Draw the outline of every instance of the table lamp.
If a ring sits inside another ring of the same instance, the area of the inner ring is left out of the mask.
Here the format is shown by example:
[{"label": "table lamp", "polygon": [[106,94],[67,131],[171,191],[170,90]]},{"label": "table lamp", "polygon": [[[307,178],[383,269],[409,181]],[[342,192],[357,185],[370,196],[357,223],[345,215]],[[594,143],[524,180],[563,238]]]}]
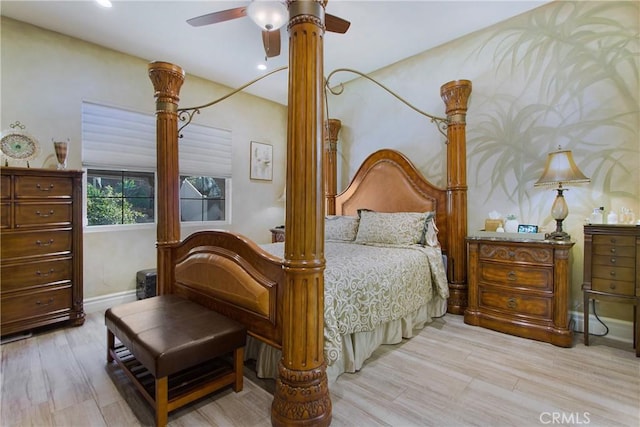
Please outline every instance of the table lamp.
[{"label": "table lamp", "polygon": [[553,186],[557,185],[557,195],[551,209],[551,215],[556,221],[556,231],[549,233],[544,238],[555,240],[570,240],[570,235],[563,231],[562,224],[563,220],[568,216],[569,210],[562,192],[568,189],[564,188],[562,184],[590,182],[590,179],[583,174],[576,165],[570,150],[564,150],[558,145],[558,150],[548,154],[544,170],[542,175],[534,185],[535,187],[544,186]]}]

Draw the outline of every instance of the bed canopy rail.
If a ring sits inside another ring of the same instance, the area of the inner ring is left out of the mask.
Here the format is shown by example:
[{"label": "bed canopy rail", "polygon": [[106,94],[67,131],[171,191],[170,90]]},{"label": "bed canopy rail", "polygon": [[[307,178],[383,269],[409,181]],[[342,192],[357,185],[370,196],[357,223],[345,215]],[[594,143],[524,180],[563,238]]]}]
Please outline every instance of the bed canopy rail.
[{"label": "bed canopy rail", "polygon": [[[446,138],[447,151],[446,186],[447,195],[446,206],[445,219],[437,218],[439,228],[447,240],[441,243],[448,256],[448,276],[450,292],[448,303],[448,312],[454,314],[463,314],[467,306],[468,295],[467,274],[467,259],[465,243],[467,232],[467,192],[466,169],[466,115],[468,99],[472,88],[471,80],[452,81],[441,86],[441,96],[446,106],[446,118],[436,116],[421,110],[387,87],[370,76],[357,70],[346,68],[339,68],[328,74],[325,84],[328,91],[335,95],[343,94],[344,88],[343,83],[331,88],[331,77],[340,72],[347,72],[355,74],[377,85],[414,111],[428,118]],[[327,214],[336,214],[336,197],[343,197],[335,193],[336,182],[327,182]],[[333,152],[334,163],[326,162],[327,175],[334,178],[337,174],[335,159]],[[336,150],[335,140],[326,151]],[[341,126],[339,121],[333,126]]]},{"label": "bed canopy rail", "polygon": [[[199,257],[214,262],[222,275],[247,289],[247,299],[256,298],[256,306],[262,314],[255,321],[264,326],[264,339],[282,348],[270,421],[275,425],[329,425],[331,420],[331,401],[327,382],[323,332],[324,316],[324,215],[335,208],[335,150],[340,121],[325,121],[324,106],[323,48],[325,0],[288,0],[289,19],[289,89],[287,130],[286,207],[284,258],[280,264],[249,240],[230,232],[212,231],[180,241],[178,146],[180,113],[179,93],[186,74],[181,67],[165,62],[149,63],[149,76],[153,84],[156,103],[158,190],[157,261],[158,294],[176,293],[201,300],[204,293],[187,289],[190,274],[176,267],[186,252],[193,249]],[[453,81],[442,86],[441,95],[446,104],[447,122],[447,211],[449,231],[447,235],[448,255],[454,262],[451,285],[459,285],[458,293],[451,296],[459,308],[466,304],[464,240],[466,233],[466,171],[465,124],[466,104],[472,86],[469,81]],[[205,305],[230,311],[227,305],[217,305],[216,297],[207,296]],[[277,294],[276,304],[259,299],[272,293]],[[262,292],[270,286],[277,286],[277,291]]]}]

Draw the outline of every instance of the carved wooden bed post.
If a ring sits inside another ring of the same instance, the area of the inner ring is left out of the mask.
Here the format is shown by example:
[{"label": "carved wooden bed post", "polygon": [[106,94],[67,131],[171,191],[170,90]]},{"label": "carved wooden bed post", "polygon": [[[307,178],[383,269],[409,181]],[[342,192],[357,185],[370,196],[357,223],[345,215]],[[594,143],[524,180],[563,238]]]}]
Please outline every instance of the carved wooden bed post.
[{"label": "carved wooden bed post", "polygon": [[466,118],[467,104],[472,86],[469,80],[459,80],[444,84],[441,88],[441,96],[446,105],[446,112],[448,120],[447,135],[448,139],[447,148],[447,176],[448,210],[450,229],[448,235],[448,254],[450,276],[449,280],[450,296],[448,302],[448,313],[463,314],[467,304],[467,292],[468,286],[466,278],[467,268],[466,251],[467,221],[466,144]]},{"label": "carved wooden bed post", "polygon": [[289,84],[287,146],[286,229],[284,248],[284,261],[285,275],[283,297],[282,355],[271,414],[272,425],[328,425],[331,420],[331,402],[329,394],[324,357],[324,220],[323,140],[324,113],[323,68],[324,2],[317,0],[311,1],[291,0],[287,2],[290,11],[289,32]]},{"label": "carved wooden bed post", "polygon": [[337,145],[338,135],[341,128],[341,121],[337,119],[328,119],[327,124],[325,140],[324,159],[325,185],[326,207],[326,213],[329,215],[335,215],[336,210],[335,199],[337,192]]},{"label": "carved wooden bed post", "polygon": [[171,257],[171,248],[180,242],[179,183],[178,148],[178,110],[179,93],[185,77],[185,73],[181,67],[165,62],[151,62],[148,67],[149,76],[154,87],[156,102],[157,158],[158,187],[157,192],[158,221],[157,226],[157,291],[159,295],[170,293],[173,280],[173,265]]}]

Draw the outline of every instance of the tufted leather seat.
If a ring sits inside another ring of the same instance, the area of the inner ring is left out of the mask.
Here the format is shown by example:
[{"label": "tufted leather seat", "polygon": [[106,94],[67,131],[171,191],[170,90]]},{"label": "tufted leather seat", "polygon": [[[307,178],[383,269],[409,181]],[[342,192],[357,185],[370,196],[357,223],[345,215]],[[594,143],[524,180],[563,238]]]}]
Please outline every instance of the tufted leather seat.
[{"label": "tufted leather seat", "polygon": [[[201,305],[175,295],[163,295],[109,308],[105,314],[108,342],[108,362],[115,360],[122,366],[148,401],[156,408],[156,425],[166,425],[168,412],[231,383],[236,392],[242,389],[243,348],[246,342],[246,328],[239,323]],[[232,352],[234,356],[233,370],[214,381],[215,385],[210,381],[190,393],[192,398],[181,396],[169,400],[168,384],[167,377]],[[140,375],[131,375],[116,349],[114,335],[135,358],[156,380],[155,393],[146,391],[138,379]]]}]

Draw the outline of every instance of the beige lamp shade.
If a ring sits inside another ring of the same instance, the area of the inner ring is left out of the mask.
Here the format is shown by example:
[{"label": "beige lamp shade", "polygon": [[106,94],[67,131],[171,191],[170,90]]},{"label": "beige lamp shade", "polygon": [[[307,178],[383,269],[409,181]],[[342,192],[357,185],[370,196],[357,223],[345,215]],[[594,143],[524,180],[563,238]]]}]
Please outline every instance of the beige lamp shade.
[{"label": "beige lamp shade", "polygon": [[590,182],[590,179],[585,176],[579,169],[575,163],[572,154],[570,150],[562,150],[559,146],[559,150],[548,154],[546,164],[542,175],[533,186],[558,185],[562,186],[563,183],[573,183]]}]

